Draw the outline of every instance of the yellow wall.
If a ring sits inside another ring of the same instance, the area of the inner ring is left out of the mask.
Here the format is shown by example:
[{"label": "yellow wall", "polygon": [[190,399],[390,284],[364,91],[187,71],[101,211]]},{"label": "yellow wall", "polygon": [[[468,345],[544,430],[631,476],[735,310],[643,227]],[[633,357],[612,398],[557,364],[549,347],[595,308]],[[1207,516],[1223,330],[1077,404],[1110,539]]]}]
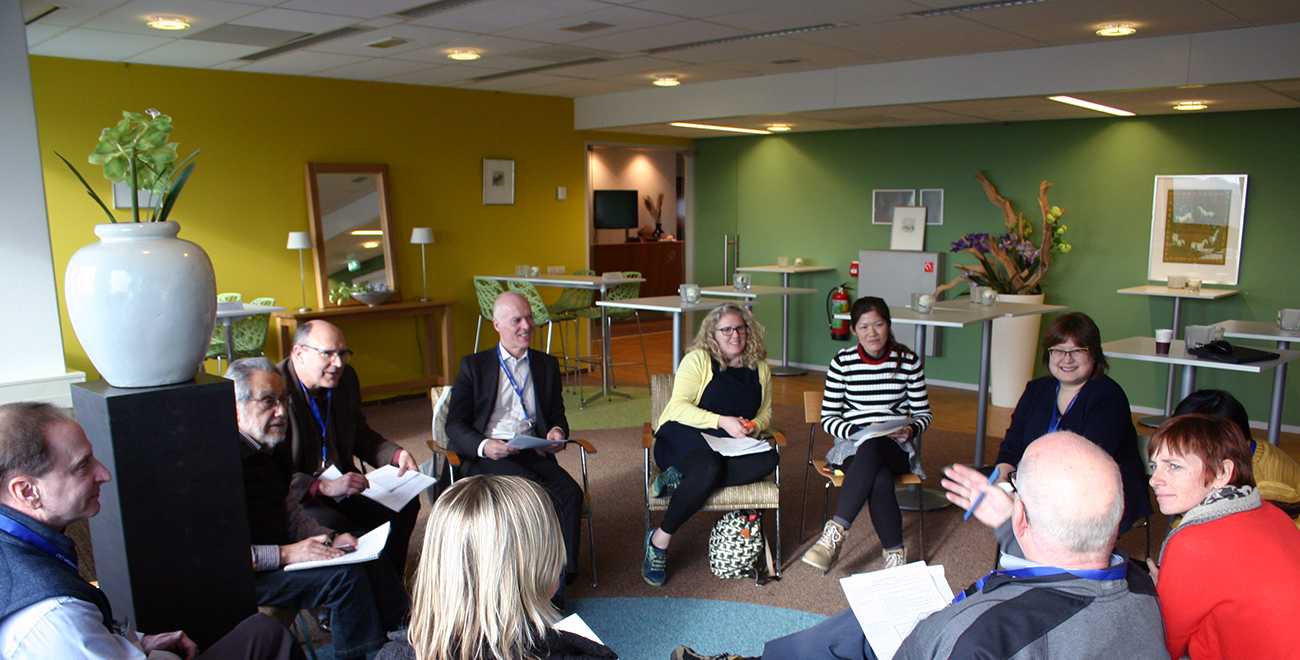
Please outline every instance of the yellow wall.
[{"label": "yellow wall", "polygon": [[[405,300],[421,296],[419,248],[408,243],[412,226],[432,226],[437,243],[428,247],[429,297],[455,299],[457,356],[471,351],[477,311],[471,275],[512,272],[514,264],[566,265],[571,272],[586,265],[585,144],[587,140],[688,145],[692,141],[573,130],[572,99],[406,85],[33,57],[31,63],[56,275],[62,296],[63,270],[74,251],[94,241],[93,226],[106,218],[53,153],[57,150],[76,165],[104,199],[111,193],[98,168],[85,162],[102,128],[116,122],[122,110],[158,109],[172,116],[181,155],[201,147],[197,166],[171,217],[182,225],[181,237],[202,245],[214,262],[218,291],[242,292],[245,300],[271,295],[284,307],[298,307],[301,296],[296,252],[284,249],[288,232],[308,230],[303,165],[308,162],[387,163],[390,171],[400,289]],[[416,377],[420,372],[416,324],[410,319],[343,326],[364,383],[375,384]],[[515,205],[482,205],[481,159],[513,159],[516,163]],[[73,333],[61,303],[65,350],[69,367],[98,377]],[[315,307],[310,258],[308,254],[308,305]],[[568,200],[556,201],[556,186],[568,187]],[[275,359],[275,341],[268,340],[268,355]]]}]

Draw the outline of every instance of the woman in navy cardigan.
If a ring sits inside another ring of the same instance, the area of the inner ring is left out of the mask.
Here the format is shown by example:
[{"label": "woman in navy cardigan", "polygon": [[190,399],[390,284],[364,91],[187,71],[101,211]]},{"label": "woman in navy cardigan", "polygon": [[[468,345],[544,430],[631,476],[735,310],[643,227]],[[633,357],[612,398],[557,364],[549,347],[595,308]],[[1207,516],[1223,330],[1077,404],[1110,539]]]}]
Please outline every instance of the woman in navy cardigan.
[{"label": "woman in navy cardigan", "polygon": [[1074,312],[1057,317],[1049,326],[1042,341],[1043,361],[1050,375],[1030,381],[1017,404],[996,461],[1003,482],[1015,468],[1029,443],[1048,432],[1070,431],[1083,436],[1109,453],[1119,466],[1125,490],[1125,511],[1120,524],[1120,532],[1125,531],[1137,520],[1152,514],[1146,479],[1146,471],[1138,450],[1136,429],[1133,424],[1128,400],[1122,388],[1105,374],[1108,366],[1101,347],[1100,331],[1091,318],[1082,313]]}]

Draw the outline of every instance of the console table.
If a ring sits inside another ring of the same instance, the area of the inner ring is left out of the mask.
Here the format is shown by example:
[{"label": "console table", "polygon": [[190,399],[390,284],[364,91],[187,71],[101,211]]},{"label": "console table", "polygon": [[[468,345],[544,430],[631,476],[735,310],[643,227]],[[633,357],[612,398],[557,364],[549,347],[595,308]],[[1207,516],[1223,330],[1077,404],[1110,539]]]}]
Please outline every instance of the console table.
[{"label": "console table", "polygon": [[308,321],[319,319],[333,323],[376,320],[406,317],[424,317],[424,327],[422,351],[424,355],[424,377],[405,381],[361,386],[361,395],[366,396],[448,385],[452,384],[451,374],[454,362],[452,300],[431,300],[390,303],[374,306],[354,305],[314,310],[305,312],[293,311],[276,312],[271,315],[276,319],[279,350],[282,359],[289,356],[294,334],[300,326]]}]

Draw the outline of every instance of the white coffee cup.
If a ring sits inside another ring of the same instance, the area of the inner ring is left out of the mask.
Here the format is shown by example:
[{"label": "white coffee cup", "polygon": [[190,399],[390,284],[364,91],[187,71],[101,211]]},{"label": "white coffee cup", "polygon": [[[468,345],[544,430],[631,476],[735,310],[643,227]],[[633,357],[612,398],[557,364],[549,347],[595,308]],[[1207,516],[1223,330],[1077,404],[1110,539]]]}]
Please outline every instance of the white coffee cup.
[{"label": "white coffee cup", "polygon": [[1168,275],[1168,288],[1173,289],[1181,289],[1186,287],[1188,278],[1184,275]]},{"label": "white coffee cup", "polygon": [[789,257],[784,256],[777,257],[777,266],[783,268],[789,266]]},{"label": "white coffee cup", "polygon": [[1173,337],[1173,329],[1155,329],[1156,352],[1159,354],[1167,354]]},{"label": "white coffee cup", "polygon": [[1277,323],[1282,330],[1294,331],[1300,330],[1300,309],[1282,309],[1277,312]]}]

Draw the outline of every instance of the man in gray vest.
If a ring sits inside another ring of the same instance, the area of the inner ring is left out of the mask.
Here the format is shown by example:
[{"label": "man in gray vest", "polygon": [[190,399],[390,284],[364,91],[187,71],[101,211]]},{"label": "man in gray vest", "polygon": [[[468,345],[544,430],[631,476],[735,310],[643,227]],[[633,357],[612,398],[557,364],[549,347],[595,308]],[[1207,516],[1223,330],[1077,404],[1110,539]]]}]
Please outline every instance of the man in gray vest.
[{"label": "man in gray vest", "polygon": [[76,546],[63,532],[69,524],[94,516],[100,511],[99,490],[112,477],[95,456],[83,429],[62,410],[46,403],[24,402],[0,406],[0,657],[12,660],[46,660],[52,658],[94,658],[143,660],[153,651],[168,651],[184,659],[216,660],[246,658],[285,660],[304,657],[291,635],[278,620],[257,614],[247,619],[199,656],[197,646],[181,631],[143,636],[113,619],[110,605],[105,595],[78,574]]}]

